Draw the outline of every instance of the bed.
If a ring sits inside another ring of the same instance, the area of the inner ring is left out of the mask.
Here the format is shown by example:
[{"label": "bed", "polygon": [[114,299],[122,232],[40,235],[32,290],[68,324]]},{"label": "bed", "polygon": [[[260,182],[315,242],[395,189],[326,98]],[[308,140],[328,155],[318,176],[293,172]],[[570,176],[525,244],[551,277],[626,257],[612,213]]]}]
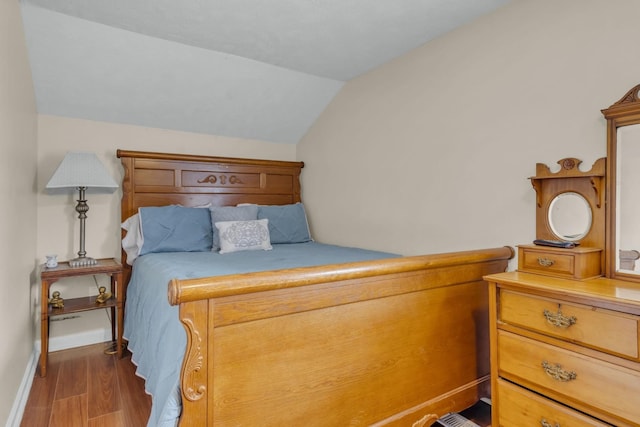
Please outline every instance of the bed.
[{"label": "bed", "polygon": [[[125,335],[139,374],[145,378],[147,390],[154,398],[149,425],[216,426],[429,426],[438,416],[467,407],[489,394],[488,299],[483,275],[504,271],[514,251],[508,247],[409,257],[354,248],[337,247],[309,240],[273,243],[270,250],[241,251],[151,252],[137,257],[130,267],[129,252],[122,250],[125,269]],[[123,224],[137,213],[147,221],[153,208],[177,205],[201,217],[200,211],[214,213],[220,208],[249,204],[269,213],[301,208],[299,177],[304,163],[127,151],[117,150],[124,169],[121,211]],[[215,224],[228,227],[255,222],[226,220]],[[313,255],[302,260],[295,257],[308,251]],[[279,220],[268,216],[269,228]]]}]

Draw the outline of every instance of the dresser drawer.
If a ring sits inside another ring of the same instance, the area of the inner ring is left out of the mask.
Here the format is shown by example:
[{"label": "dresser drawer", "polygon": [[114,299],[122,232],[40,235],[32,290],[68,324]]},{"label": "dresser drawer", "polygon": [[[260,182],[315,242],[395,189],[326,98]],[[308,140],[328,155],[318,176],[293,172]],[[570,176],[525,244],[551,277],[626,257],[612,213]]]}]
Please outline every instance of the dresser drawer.
[{"label": "dresser drawer", "polygon": [[534,245],[520,245],[518,248],[518,270],[525,272],[575,279],[583,279],[600,276],[601,274],[601,249],[576,247],[572,249],[566,249],[546,247]]},{"label": "dresser drawer", "polygon": [[609,353],[637,360],[639,356],[638,343],[638,316],[552,299],[543,298],[501,289],[500,294],[498,319],[503,322],[591,347]]},{"label": "dresser drawer", "polygon": [[514,381],[557,400],[583,410],[596,411],[618,417],[636,425],[640,420],[640,372],[612,364],[504,331],[498,331],[498,368],[499,376]]},{"label": "dresser drawer", "polygon": [[499,401],[498,405],[499,423],[500,427],[542,426],[601,427],[609,427],[609,425],[587,416],[570,408],[566,407],[504,380],[498,380],[498,391]]}]

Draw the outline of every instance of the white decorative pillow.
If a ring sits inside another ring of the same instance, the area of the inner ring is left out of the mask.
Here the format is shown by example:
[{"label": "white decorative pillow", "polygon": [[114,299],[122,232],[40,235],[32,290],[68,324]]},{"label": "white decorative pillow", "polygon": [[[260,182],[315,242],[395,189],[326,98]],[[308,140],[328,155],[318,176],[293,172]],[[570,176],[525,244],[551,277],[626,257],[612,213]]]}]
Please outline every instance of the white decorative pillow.
[{"label": "white decorative pillow", "polygon": [[240,251],[259,250],[272,250],[270,240],[268,224],[268,219],[262,219],[260,220],[236,221],[225,221],[215,222],[215,226],[219,232],[220,254]]},{"label": "white decorative pillow", "polygon": [[211,222],[213,225],[213,234],[212,251],[216,251],[220,250],[219,235],[218,229],[214,226],[216,222],[235,221],[240,221],[257,220],[258,206],[256,205],[248,205],[240,207],[230,206],[213,206],[209,208],[211,218]]}]

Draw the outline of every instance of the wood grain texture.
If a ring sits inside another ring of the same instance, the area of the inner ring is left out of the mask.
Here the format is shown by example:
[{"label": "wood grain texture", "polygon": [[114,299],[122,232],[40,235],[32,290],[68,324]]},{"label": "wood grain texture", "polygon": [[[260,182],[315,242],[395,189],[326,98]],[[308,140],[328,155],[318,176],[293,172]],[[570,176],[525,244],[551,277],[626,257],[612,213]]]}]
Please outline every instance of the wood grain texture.
[{"label": "wood grain texture", "polygon": [[[237,275],[224,277],[173,281],[171,285],[181,297],[180,311],[189,342],[182,372],[183,410],[181,425],[300,425],[313,426],[336,425],[399,425],[416,422],[430,414],[464,409],[485,395],[489,378],[488,313],[488,294],[483,275],[504,270],[512,251],[507,247],[492,250],[463,252],[411,259],[385,260],[382,267],[373,263],[356,263],[330,267],[324,275],[317,268],[285,270],[264,275]],[[198,293],[207,297],[199,300]]]},{"label": "wood grain texture", "polygon": [[135,374],[136,366],[131,362],[130,353],[127,353],[128,356],[120,359],[116,358],[115,361],[117,376],[117,389],[116,393],[120,400],[121,416],[124,426],[145,426],[147,422],[151,406],[151,396],[146,393],[144,389],[144,380]]},{"label": "wood grain texture", "polygon": [[[493,417],[492,425],[511,425],[521,415],[524,422],[543,413],[550,425],[593,425],[640,426],[640,361],[639,357],[640,284],[600,277],[587,280],[571,280],[520,272],[509,272],[484,277],[490,282],[490,318]],[[560,327],[546,322],[545,311],[567,318],[573,318],[572,323],[563,321]]]},{"label": "wood grain texture", "polygon": [[[559,160],[560,170],[554,173],[545,164],[537,163],[536,168],[536,176],[530,177],[532,185],[536,192],[536,239],[555,240],[567,240],[556,234],[550,220],[550,215],[553,204],[559,194],[576,193],[583,197],[589,207],[591,223],[586,233],[575,242],[581,245],[576,249],[562,249],[566,252],[577,251],[581,248],[594,248],[601,251],[596,254],[590,254],[587,261],[583,255],[575,257],[576,261],[580,261],[585,265],[579,266],[574,266],[567,271],[550,269],[547,273],[565,276],[570,273],[575,278],[583,278],[601,275],[605,268],[605,238],[606,223],[605,218],[605,172],[606,158],[596,160],[589,171],[583,171],[579,168],[581,160],[574,158],[567,158]],[[592,262],[592,258],[599,258],[597,263]],[[519,265],[519,269],[523,269],[523,265]],[[538,269],[538,273],[542,274],[542,270]],[[555,252],[557,259],[559,253]]]},{"label": "wood grain texture", "polygon": [[[547,335],[574,342],[609,353],[634,360],[638,360],[639,343],[638,339],[639,333],[638,317],[627,314],[569,302],[558,303],[557,299],[535,297],[517,292],[503,291],[500,298],[500,318],[506,323]],[[573,324],[559,326],[548,321],[545,312],[554,317],[561,316],[567,319],[572,319]]]},{"label": "wood grain texture", "polygon": [[110,344],[98,344],[90,346],[82,347],[51,353],[48,374],[45,378],[35,375],[21,423],[23,427],[40,426],[83,426],[96,427],[100,426],[145,427],[150,412],[151,398],[144,392],[144,381],[135,375],[135,367],[131,362],[129,352],[121,360],[115,355],[105,355],[104,351]]},{"label": "wood grain texture", "polygon": [[[635,426],[640,419],[640,372],[593,358],[583,357],[577,353],[505,332],[498,331],[499,376],[512,380],[553,399],[590,414],[601,414],[602,418],[614,416],[617,420],[616,425],[631,424]],[[540,365],[544,360],[553,367],[560,367],[562,371],[575,374],[575,379],[561,380],[549,375]],[[619,393],[624,389],[624,394]]]},{"label": "wood grain texture", "polygon": [[33,380],[28,400],[21,425],[25,427],[30,426],[45,426],[49,425],[52,407],[56,391],[57,381],[59,373],[60,363],[57,363],[53,352],[48,371],[48,377],[43,377],[36,375]]},{"label": "wood grain texture", "polygon": [[63,427],[72,426],[85,427],[88,425],[87,408],[87,394],[80,394],[62,399],[57,399],[53,402],[51,418],[49,425],[51,427]]},{"label": "wood grain texture", "polygon": [[[420,425],[438,414],[464,409],[489,393],[488,290],[483,275],[505,271],[513,249],[499,248],[356,263],[337,264],[221,277],[171,281],[169,292],[170,303],[180,306],[180,317],[187,334],[187,346],[180,379],[183,405],[182,426],[258,425],[263,426],[309,426]],[[301,201],[299,176],[304,163],[124,151],[117,150],[124,169],[121,221],[136,213],[139,207],[175,204],[194,206],[209,203],[216,206],[250,203],[280,205]],[[126,268],[125,284],[130,276]]]},{"label": "wood grain texture", "polygon": [[[299,162],[235,158],[117,150],[116,156],[120,158],[124,171],[122,185],[121,222],[138,212],[138,208],[148,206],[162,206],[172,204],[179,204],[185,206],[195,206],[209,204],[216,206],[235,205],[239,203],[253,203],[267,205],[280,205],[301,202],[300,174],[305,163]],[[126,263],[126,253],[122,250],[125,292],[132,269]]]},{"label": "wood grain texture", "polygon": [[[91,266],[71,267],[68,261],[61,261],[56,268],[48,268],[44,265],[41,266],[40,274],[41,278],[41,301],[48,301],[50,296],[50,286],[58,280],[82,276],[104,274],[110,277],[112,298],[101,304],[96,304],[96,296],[89,296],[74,298],[65,298],[64,307],[58,308],[52,308],[49,304],[43,303],[41,307],[41,349],[39,365],[40,375],[45,377],[47,373],[47,366],[50,317],[90,310],[109,308],[111,312],[111,319],[112,339],[117,341],[117,348],[122,349],[123,319],[123,303],[124,299],[122,266],[118,261],[112,258],[106,259],[97,259],[97,264]],[[121,351],[119,350],[117,355],[121,357]]]},{"label": "wood grain texture", "polygon": [[548,400],[536,394],[523,389],[515,385],[503,380],[498,380],[498,384],[501,404],[499,413],[500,425],[507,426],[530,425],[540,425],[541,420],[546,420],[549,425],[556,426],[589,427],[606,427],[611,425],[604,423],[572,410],[557,403]]},{"label": "wood grain texture", "polygon": [[56,390],[56,400],[87,393],[87,385],[88,379],[87,362],[86,358],[75,360],[66,360],[61,363],[58,386]]},{"label": "wood grain texture", "polygon": [[96,357],[88,360],[88,379],[87,383],[88,391],[88,418],[94,418],[120,411],[120,397],[115,394],[117,390],[117,375],[114,358],[104,357]]}]

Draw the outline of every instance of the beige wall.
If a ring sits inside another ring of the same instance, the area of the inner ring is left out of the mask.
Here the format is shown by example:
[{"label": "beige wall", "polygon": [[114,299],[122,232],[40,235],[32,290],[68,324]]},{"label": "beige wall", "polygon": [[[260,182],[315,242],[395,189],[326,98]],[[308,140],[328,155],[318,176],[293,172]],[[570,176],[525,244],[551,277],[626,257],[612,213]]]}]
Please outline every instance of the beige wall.
[{"label": "beige wall", "polygon": [[0,206],[0,269],[2,276],[0,287],[3,302],[0,317],[2,328],[0,351],[0,425],[5,425],[11,414],[11,410],[33,350],[34,330],[32,318],[37,295],[32,298],[30,289],[35,282],[36,212],[36,163],[37,133],[35,100],[18,2],[14,0],[0,0],[0,84],[0,180],[3,184],[0,188],[0,198],[3,202]]},{"label": "beige wall", "polygon": [[[527,178],[535,173],[536,161],[552,165],[562,157],[580,157],[587,168],[605,153],[605,125],[599,110],[612,104],[640,79],[640,57],[635,54],[640,28],[636,23],[640,8],[638,0],[521,0],[348,83],[298,146],[243,140],[49,116],[36,116],[18,5],[16,0],[0,0],[0,59],[0,149],[4,179],[2,215],[3,294],[12,302],[4,305],[0,320],[4,324],[0,354],[0,424],[6,419],[34,345],[39,300],[34,268],[51,252],[63,259],[73,257],[78,249],[78,222],[74,211],[75,195],[50,195],[43,192],[47,181],[67,150],[94,150],[119,182],[123,173],[114,155],[116,148],[305,161],[302,196],[307,206],[314,235],[318,240],[412,254],[526,243],[534,238],[534,193]],[[119,257],[119,191],[110,195],[88,195],[87,250],[91,257]],[[85,321],[69,320],[51,325],[54,340],[87,328]],[[67,287],[67,293],[94,291],[96,284],[86,282],[76,288]],[[104,329],[106,317],[99,312],[89,323]]]},{"label": "beige wall", "polygon": [[520,0],[348,83],[299,144],[297,158],[304,161],[303,194],[313,231],[318,240],[414,254],[529,243],[535,238],[534,192],[527,177],[534,175],[536,161],[553,166],[563,157],[578,157],[588,170],[596,159],[606,156],[605,123],[599,111],[615,102],[640,81],[640,57],[638,51],[640,4],[637,0]]},{"label": "beige wall", "polygon": [[[117,149],[182,153],[235,157],[251,157],[285,160],[295,160],[295,144],[280,144],[215,136],[51,116],[40,115],[38,119],[38,173],[37,258],[43,263],[47,254],[57,254],[59,259],[70,259],[76,256],[79,249],[79,224],[75,210],[77,193],[61,194],[52,194],[45,192],[44,187],[68,150],[95,152],[111,173],[116,182],[121,183],[123,172],[119,160],[115,154]],[[86,222],[86,255],[93,257],[120,257],[120,232],[119,223],[121,190],[111,194],[87,194],[89,209]],[[51,350],[77,345],[78,341],[86,343],[99,342],[111,336],[106,309],[78,314],[73,318],[51,323]],[[55,287],[66,298],[97,293],[97,286],[109,284],[106,277],[98,277],[98,285],[91,278],[57,283]],[[67,341],[70,335],[76,337],[71,341]]]}]

